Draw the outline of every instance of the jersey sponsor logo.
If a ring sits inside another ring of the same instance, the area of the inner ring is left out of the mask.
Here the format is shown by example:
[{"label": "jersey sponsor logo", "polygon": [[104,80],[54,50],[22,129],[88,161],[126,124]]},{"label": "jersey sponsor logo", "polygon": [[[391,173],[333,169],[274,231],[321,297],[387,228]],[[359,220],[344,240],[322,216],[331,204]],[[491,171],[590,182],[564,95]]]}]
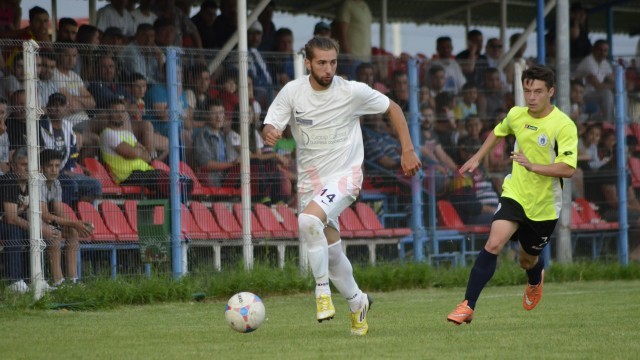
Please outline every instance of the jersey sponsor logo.
[{"label": "jersey sponsor logo", "polygon": [[296,123],[299,125],[313,125],[313,120],[308,119],[296,118]]},{"label": "jersey sponsor logo", "polygon": [[530,130],[537,131],[538,129],[538,127],[532,125],[526,124],[525,123],[525,128]]},{"label": "jersey sponsor logo", "polygon": [[549,139],[547,135],[545,134],[540,134],[537,140],[538,145],[544,147],[546,147],[548,144],[549,143]]},{"label": "jersey sponsor logo", "polygon": [[568,156],[572,155],[574,153],[571,151],[565,151],[563,154],[563,155]]}]

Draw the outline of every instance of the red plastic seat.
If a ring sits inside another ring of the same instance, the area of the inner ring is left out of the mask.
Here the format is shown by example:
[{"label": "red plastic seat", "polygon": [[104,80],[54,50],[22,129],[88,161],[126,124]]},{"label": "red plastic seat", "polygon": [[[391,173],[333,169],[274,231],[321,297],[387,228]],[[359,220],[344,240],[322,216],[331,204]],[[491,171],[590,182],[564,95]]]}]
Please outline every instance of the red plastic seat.
[{"label": "red plastic seat", "polygon": [[278,238],[293,238],[297,235],[292,231],[288,230],[283,227],[281,223],[270,208],[263,204],[255,204],[254,209],[254,213],[260,223],[265,230],[271,232],[272,236]]},{"label": "red plastic seat", "polygon": [[593,224],[594,228],[600,230],[614,230],[619,229],[619,222],[608,222],[602,219],[600,215],[596,210],[593,204],[584,198],[578,198],[574,201],[576,201],[583,219],[587,223]]},{"label": "red plastic seat", "polygon": [[137,241],[138,239],[137,231],[131,228],[120,208],[116,204],[111,201],[102,201],[99,206],[101,212],[106,226],[116,237],[119,241]]},{"label": "red plastic seat", "polygon": [[488,234],[490,231],[490,226],[485,226],[465,225],[457,212],[455,208],[449,201],[445,200],[438,200],[436,204],[440,215],[440,219],[443,225],[446,229],[453,230],[457,230],[461,232],[477,234]]},{"label": "red plastic seat", "polygon": [[89,239],[94,241],[111,242],[116,240],[116,236],[107,228],[100,214],[97,210],[91,203],[83,201],[78,202],[78,214],[81,221],[93,223],[94,229],[91,236]]},{"label": "red plastic seat", "polygon": [[407,228],[398,228],[388,229],[384,228],[382,224],[371,207],[367,204],[362,202],[355,203],[355,210],[358,217],[366,229],[370,229],[375,232],[376,236],[387,237],[403,237],[412,234],[411,229]]},{"label": "red plastic seat", "polygon": [[74,210],[67,204],[63,202],[61,202],[63,208],[63,212],[69,220],[73,221],[77,221],[79,220]]},{"label": "red plastic seat", "polygon": [[595,230],[595,226],[589,222],[585,221],[580,212],[576,203],[572,203],[571,212],[571,230],[586,230],[588,231]]},{"label": "red plastic seat", "polygon": [[640,159],[639,159],[635,157],[630,157],[628,163],[629,168],[632,182],[632,187],[635,188],[640,188]]},{"label": "red plastic seat", "polygon": [[[217,223],[209,209],[205,205],[200,202],[192,201],[189,206],[190,209],[196,224],[204,231],[208,234],[210,239],[227,239],[233,237],[229,233],[223,230]],[[234,234],[233,238],[241,238],[241,233],[237,234]]]},{"label": "red plastic seat", "polygon": [[181,218],[182,228],[182,233],[192,239],[210,239],[215,234],[210,234],[202,230],[197,224],[192,214],[184,203],[181,208],[181,212],[182,220]]},{"label": "red plastic seat", "polygon": [[84,165],[89,172],[91,177],[98,179],[102,185],[102,190],[103,194],[115,195],[128,194],[138,194],[142,193],[142,188],[139,186],[120,186],[115,183],[107,169],[95,158],[88,157],[84,159]]},{"label": "red plastic seat", "polygon": [[132,229],[137,232],[137,200],[125,200],[124,205],[124,213],[127,220]]},{"label": "red plastic seat", "polygon": [[366,229],[354,211],[354,210],[349,207],[341,213],[339,217],[340,228],[340,233],[342,237],[349,238],[370,238],[376,236],[373,230]]},{"label": "red plastic seat", "polygon": [[212,211],[216,220],[222,229],[227,232],[233,237],[242,237],[242,228],[240,224],[235,217],[231,211],[225,204],[221,203],[212,203]]},{"label": "red plastic seat", "polygon": [[150,164],[154,169],[168,172],[170,171],[170,167],[165,163],[161,161],[157,160],[152,160]]},{"label": "red plastic seat", "polygon": [[187,164],[181,161],[179,167],[180,165],[180,173],[192,179],[193,185],[191,195],[198,196],[204,196],[208,195],[215,196],[235,196],[240,195],[240,189],[224,187],[209,187],[202,185],[192,168]]},{"label": "red plastic seat", "polygon": [[[283,234],[274,234],[269,231],[265,230],[253,212],[251,212],[251,233],[253,238],[260,239],[275,237],[281,237],[276,235]],[[233,203],[233,212],[239,224],[242,224],[242,203]]]},{"label": "red plastic seat", "polygon": [[287,205],[281,204],[276,205],[276,209],[282,218],[282,227],[286,230],[292,231],[295,237],[299,236],[298,235],[298,222],[297,217],[293,210]]}]

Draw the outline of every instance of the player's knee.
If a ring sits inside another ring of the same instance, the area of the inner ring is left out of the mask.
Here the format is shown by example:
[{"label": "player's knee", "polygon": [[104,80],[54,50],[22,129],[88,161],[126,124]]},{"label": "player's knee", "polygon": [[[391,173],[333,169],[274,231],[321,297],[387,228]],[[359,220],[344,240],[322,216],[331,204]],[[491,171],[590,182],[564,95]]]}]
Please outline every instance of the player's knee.
[{"label": "player's knee", "polygon": [[301,240],[306,242],[325,237],[324,236],[324,223],[317,217],[313,215],[303,213],[298,216],[298,221],[299,231],[301,236]]},{"label": "player's knee", "polygon": [[522,253],[520,257],[519,258],[519,262],[522,269],[528,270],[532,268],[536,265],[538,257],[534,257],[522,256]]}]

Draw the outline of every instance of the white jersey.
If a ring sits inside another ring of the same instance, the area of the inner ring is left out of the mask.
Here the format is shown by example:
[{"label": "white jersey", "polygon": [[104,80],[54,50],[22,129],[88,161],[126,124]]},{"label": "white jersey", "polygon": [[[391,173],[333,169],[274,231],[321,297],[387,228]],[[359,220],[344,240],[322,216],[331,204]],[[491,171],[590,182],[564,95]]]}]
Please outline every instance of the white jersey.
[{"label": "white jersey", "polygon": [[286,84],[276,97],[268,111],[264,124],[270,124],[281,131],[289,124],[297,146],[298,186],[300,192],[319,191],[329,179],[351,178],[358,187],[362,184],[362,165],[364,157],[364,149],[359,119],[361,115],[384,113],[389,107],[389,98],[363,83],[345,80],[335,75],[328,90],[316,91],[311,86],[308,74]]}]

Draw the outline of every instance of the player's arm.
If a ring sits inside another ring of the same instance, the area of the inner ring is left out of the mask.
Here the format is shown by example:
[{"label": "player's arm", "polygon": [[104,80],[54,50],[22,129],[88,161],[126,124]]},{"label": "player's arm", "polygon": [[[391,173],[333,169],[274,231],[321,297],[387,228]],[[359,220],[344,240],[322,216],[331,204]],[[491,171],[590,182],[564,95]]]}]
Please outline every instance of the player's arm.
[{"label": "player's arm", "polygon": [[404,174],[412,176],[415,175],[422,165],[415,151],[411,138],[407,123],[401,108],[398,104],[391,100],[390,100],[387,112],[392,124],[397,132],[399,140],[401,144],[402,151],[401,158],[401,164]]},{"label": "player's arm", "polygon": [[560,162],[548,165],[531,163],[521,149],[519,152],[512,152],[511,158],[517,163],[522,166],[529,171],[540,175],[552,177],[558,177],[569,178],[575,173],[575,168],[563,162]]},{"label": "player's arm", "polygon": [[466,172],[473,172],[477,168],[484,157],[500,142],[503,137],[496,135],[494,131],[491,131],[483,144],[479,150],[464,164],[460,168],[458,173],[463,174]]}]

